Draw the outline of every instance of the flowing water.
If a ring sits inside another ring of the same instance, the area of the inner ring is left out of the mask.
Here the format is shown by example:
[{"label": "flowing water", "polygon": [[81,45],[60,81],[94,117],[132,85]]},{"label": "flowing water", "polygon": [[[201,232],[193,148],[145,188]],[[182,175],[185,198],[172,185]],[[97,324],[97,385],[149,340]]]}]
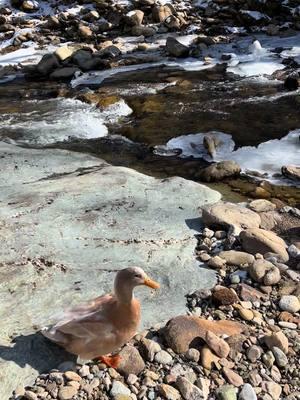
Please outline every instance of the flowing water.
[{"label": "flowing water", "polygon": [[[196,71],[187,71],[174,67],[157,67],[145,70],[128,71],[109,77],[100,84],[89,84],[90,88],[99,91],[99,98],[109,99],[107,107],[99,108],[74,98],[87,91],[87,84],[68,90],[64,86],[51,83],[27,82],[23,80],[10,81],[0,85],[0,138],[23,146],[36,147],[53,147],[91,153],[102,158],[115,165],[127,166],[148,174],[162,177],[178,175],[194,179],[200,169],[212,160],[202,146],[203,134],[219,135],[220,141],[214,160],[235,159],[251,175],[263,174],[268,179],[277,183],[291,184],[278,176],[281,166],[285,164],[296,164],[300,157],[299,135],[300,131],[300,91],[286,92],[279,81],[262,78],[235,77],[220,67]],[[215,185],[228,198],[239,198],[224,184]]]}]

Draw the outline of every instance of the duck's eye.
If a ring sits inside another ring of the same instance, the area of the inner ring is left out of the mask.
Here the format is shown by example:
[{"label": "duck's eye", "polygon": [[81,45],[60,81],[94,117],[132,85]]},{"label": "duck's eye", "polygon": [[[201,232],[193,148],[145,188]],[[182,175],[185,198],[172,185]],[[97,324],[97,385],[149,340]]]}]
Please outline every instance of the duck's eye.
[{"label": "duck's eye", "polygon": [[137,278],[141,278],[141,276],[142,275],[138,274],[133,275]]}]

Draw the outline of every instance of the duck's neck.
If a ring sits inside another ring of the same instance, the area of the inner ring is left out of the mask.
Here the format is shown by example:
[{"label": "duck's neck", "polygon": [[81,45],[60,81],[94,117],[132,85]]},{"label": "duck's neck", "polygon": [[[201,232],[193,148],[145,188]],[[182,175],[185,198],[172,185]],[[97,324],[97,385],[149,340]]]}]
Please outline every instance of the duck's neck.
[{"label": "duck's neck", "polygon": [[132,287],[129,285],[125,285],[120,282],[117,280],[116,279],[114,286],[114,292],[116,297],[120,303],[125,304],[131,304],[133,297],[133,287]]}]

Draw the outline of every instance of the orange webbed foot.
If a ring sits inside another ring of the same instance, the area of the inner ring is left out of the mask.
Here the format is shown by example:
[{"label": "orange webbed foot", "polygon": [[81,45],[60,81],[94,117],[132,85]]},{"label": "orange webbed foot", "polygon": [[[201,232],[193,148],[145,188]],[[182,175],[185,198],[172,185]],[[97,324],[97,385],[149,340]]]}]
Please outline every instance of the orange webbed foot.
[{"label": "orange webbed foot", "polygon": [[109,367],[113,367],[111,368],[117,369],[121,361],[121,356],[119,355],[116,355],[112,356],[100,356],[95,359],[98,360],[103,363],[107,365]]}]

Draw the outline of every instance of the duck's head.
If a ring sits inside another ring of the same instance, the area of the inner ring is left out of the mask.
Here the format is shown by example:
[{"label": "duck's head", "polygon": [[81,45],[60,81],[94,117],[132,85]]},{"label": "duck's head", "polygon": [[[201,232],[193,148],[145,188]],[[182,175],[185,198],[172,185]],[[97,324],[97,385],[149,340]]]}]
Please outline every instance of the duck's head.
[{"label": "duck's head", "polygon": [[136,267],[130,267],[121,270],[117,273],[115,281],[115,286],[119,286],[120,284],[125,286],[133,288],[137,286],[144,285],[149,287],[153,289],[157,289],[161,286],[158,283],[153,280],[144,272],[142,268]]}]

